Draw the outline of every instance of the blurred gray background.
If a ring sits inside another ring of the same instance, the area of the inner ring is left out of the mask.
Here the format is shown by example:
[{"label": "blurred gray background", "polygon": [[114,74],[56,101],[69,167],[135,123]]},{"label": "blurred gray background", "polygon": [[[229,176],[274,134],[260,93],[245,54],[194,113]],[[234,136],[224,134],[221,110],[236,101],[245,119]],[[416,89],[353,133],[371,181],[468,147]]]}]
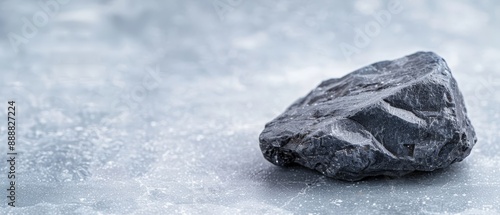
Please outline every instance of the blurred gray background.
[{"label": "blurred gray background", "polygon": [[[500,4],[494,0],[472,1],[394,1],[368,0],[346,1],[308,0],[221,0],[157,1],[107,0],[99,1],[53,0],[31,1],[0,0],[0,102],[16,100],[18,128],[18,200],[16,209],[2,205],[1,214],[500,214],[500,148],[498,132],[500,97],[497,93],[500,83]],[[400,179],[378,178],[352,183],[333,180],[303,168],[278,168],[264,160],[258,146],[258,136],[265,124],[325,79],[342,76],[358,68],[377,61],[398,58],[421,50],[434,52],[446,59],[464,95],[471,120],[476,129],[478,142],[469,158],[446,169],[430,173],[418,173]],[[1,167],[2,189],[6,190],[6,162]],[[0,145],[0,159],[6,160],[7,142]],[[0,125],[0,139],[7,140],[5,122]],[[0,118],[6,118],[6,111],[1,111]]]}]

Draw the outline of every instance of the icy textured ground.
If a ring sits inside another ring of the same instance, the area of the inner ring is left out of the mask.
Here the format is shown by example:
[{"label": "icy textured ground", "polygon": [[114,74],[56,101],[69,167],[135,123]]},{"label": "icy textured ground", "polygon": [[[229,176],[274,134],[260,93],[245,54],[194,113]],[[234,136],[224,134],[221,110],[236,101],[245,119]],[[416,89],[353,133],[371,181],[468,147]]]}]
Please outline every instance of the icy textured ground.
[{"label": "icy textured ground", "polygon": [[[48,23],[37,28],[15,51],[8,37],[9,33],[22,34],[24,18],[31,20],[41,9],[37,1],[0,0],[0,79],[0,102],[16,99],[19,140],[18,206],[14,209],[3,204],[0,213],[25,214],[260,214],[493,214],[500,213],[499,95],[500,79],[500,4],[496,1],[401,1],[403,11],[392,14],[389,22],[377,31],[374,27],[369,42],[360,46],[358,52],[347,58],[340,49],[341,44],[354,44],[355,30],[377,21],[371,14],[388,9],[387,1],[359,1],[261,0],[121,1],[69,1],[48,18]],[[264,160],[258,146],[258,136],[265,124],[280,113],[297,98],[304,95],[324,79],[341,76],[359,67],[381,60],[397,58],[420,50],[434,51],[446,59],[464,95],[479,141],[468,159],[445,170],[413,175],[399,179],[377,178],[355,183],[336,181],[302,168],[281,169]],[[2,189],[5,193],[7,168],[5,161],[1,166]],[[1,160],[6,160],[7,145],[5,140],[0,147]],[[2,141],[6,139],[6,122],[0,126]],[[1,111],[0,118],[6,119],[6,111]]]}]

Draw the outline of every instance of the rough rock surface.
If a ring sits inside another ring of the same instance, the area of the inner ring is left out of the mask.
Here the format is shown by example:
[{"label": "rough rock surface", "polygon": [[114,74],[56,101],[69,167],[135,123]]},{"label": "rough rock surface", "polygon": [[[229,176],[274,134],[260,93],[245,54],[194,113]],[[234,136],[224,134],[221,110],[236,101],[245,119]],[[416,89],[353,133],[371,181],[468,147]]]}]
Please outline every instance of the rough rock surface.
[{"label": "rough rock surface", "polygon": [[467,117],[462,95],[444,59],[431,52],[420,52],[392,61],[382,61],[357,70],[341,78],[330,79],[323,82],[305,97],[300,99],[293,104],[282,114],[267,124],[260,136],[260,147],[265,158],[276,165],[283,166],[298,164],[318,171],[327,176],[338,179],[353,181],[369,176],[385,175],[392,176],[401,176],[414,171],[431,171],[446,167],[467,157],[477,140],[474,129]]}]

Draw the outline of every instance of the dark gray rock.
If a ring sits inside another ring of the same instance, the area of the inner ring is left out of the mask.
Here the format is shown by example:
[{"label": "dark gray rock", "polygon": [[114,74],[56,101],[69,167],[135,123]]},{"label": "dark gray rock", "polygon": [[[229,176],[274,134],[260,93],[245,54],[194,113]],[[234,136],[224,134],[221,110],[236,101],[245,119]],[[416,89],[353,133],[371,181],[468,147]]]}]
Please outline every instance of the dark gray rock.
[{"label": "dark gray rock", "polygon": [[338,179],[353,181],[369,176],[385,175],[390,176],[401,176],[414,171],[431,171],[446,167],[467,157],[477,140],[474,129],[466,115],[466,110],[462,95],[444,59],[431,52],[420,52],[392,61],[382,61],[355,71],[341,78],[326,80],[305,97],[300,99],[293,104],[282,114],[267,124],[260,136],[260,147],[265,158],[274,164],[281,166],[297,164],[316,170],[327,176]]}]

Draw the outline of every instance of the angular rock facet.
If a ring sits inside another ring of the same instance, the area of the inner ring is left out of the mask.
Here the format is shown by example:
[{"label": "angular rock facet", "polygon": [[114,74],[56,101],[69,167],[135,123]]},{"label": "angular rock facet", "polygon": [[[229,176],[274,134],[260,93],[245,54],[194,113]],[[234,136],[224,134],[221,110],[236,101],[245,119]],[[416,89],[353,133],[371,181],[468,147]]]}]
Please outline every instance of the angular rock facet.
[{"label": "angular rock facet", "polygon": [[477,140],[473,127],[467,117],[462,95],[444,59],[431,52],[420,52],[392,61],[382,61],[357,70],[341,78],[326,80],[305,97],[300,99],[293,104],[282,114],[267,124],[260,136],[260,147],[265,158],[276,165],[287,166],[295,163],[318,171],[327,176],[339,179],[353,181],[369,176],[385,175],[392,176],[401,176],[414,171],[430,171],[446,167],[467,157]]}]

